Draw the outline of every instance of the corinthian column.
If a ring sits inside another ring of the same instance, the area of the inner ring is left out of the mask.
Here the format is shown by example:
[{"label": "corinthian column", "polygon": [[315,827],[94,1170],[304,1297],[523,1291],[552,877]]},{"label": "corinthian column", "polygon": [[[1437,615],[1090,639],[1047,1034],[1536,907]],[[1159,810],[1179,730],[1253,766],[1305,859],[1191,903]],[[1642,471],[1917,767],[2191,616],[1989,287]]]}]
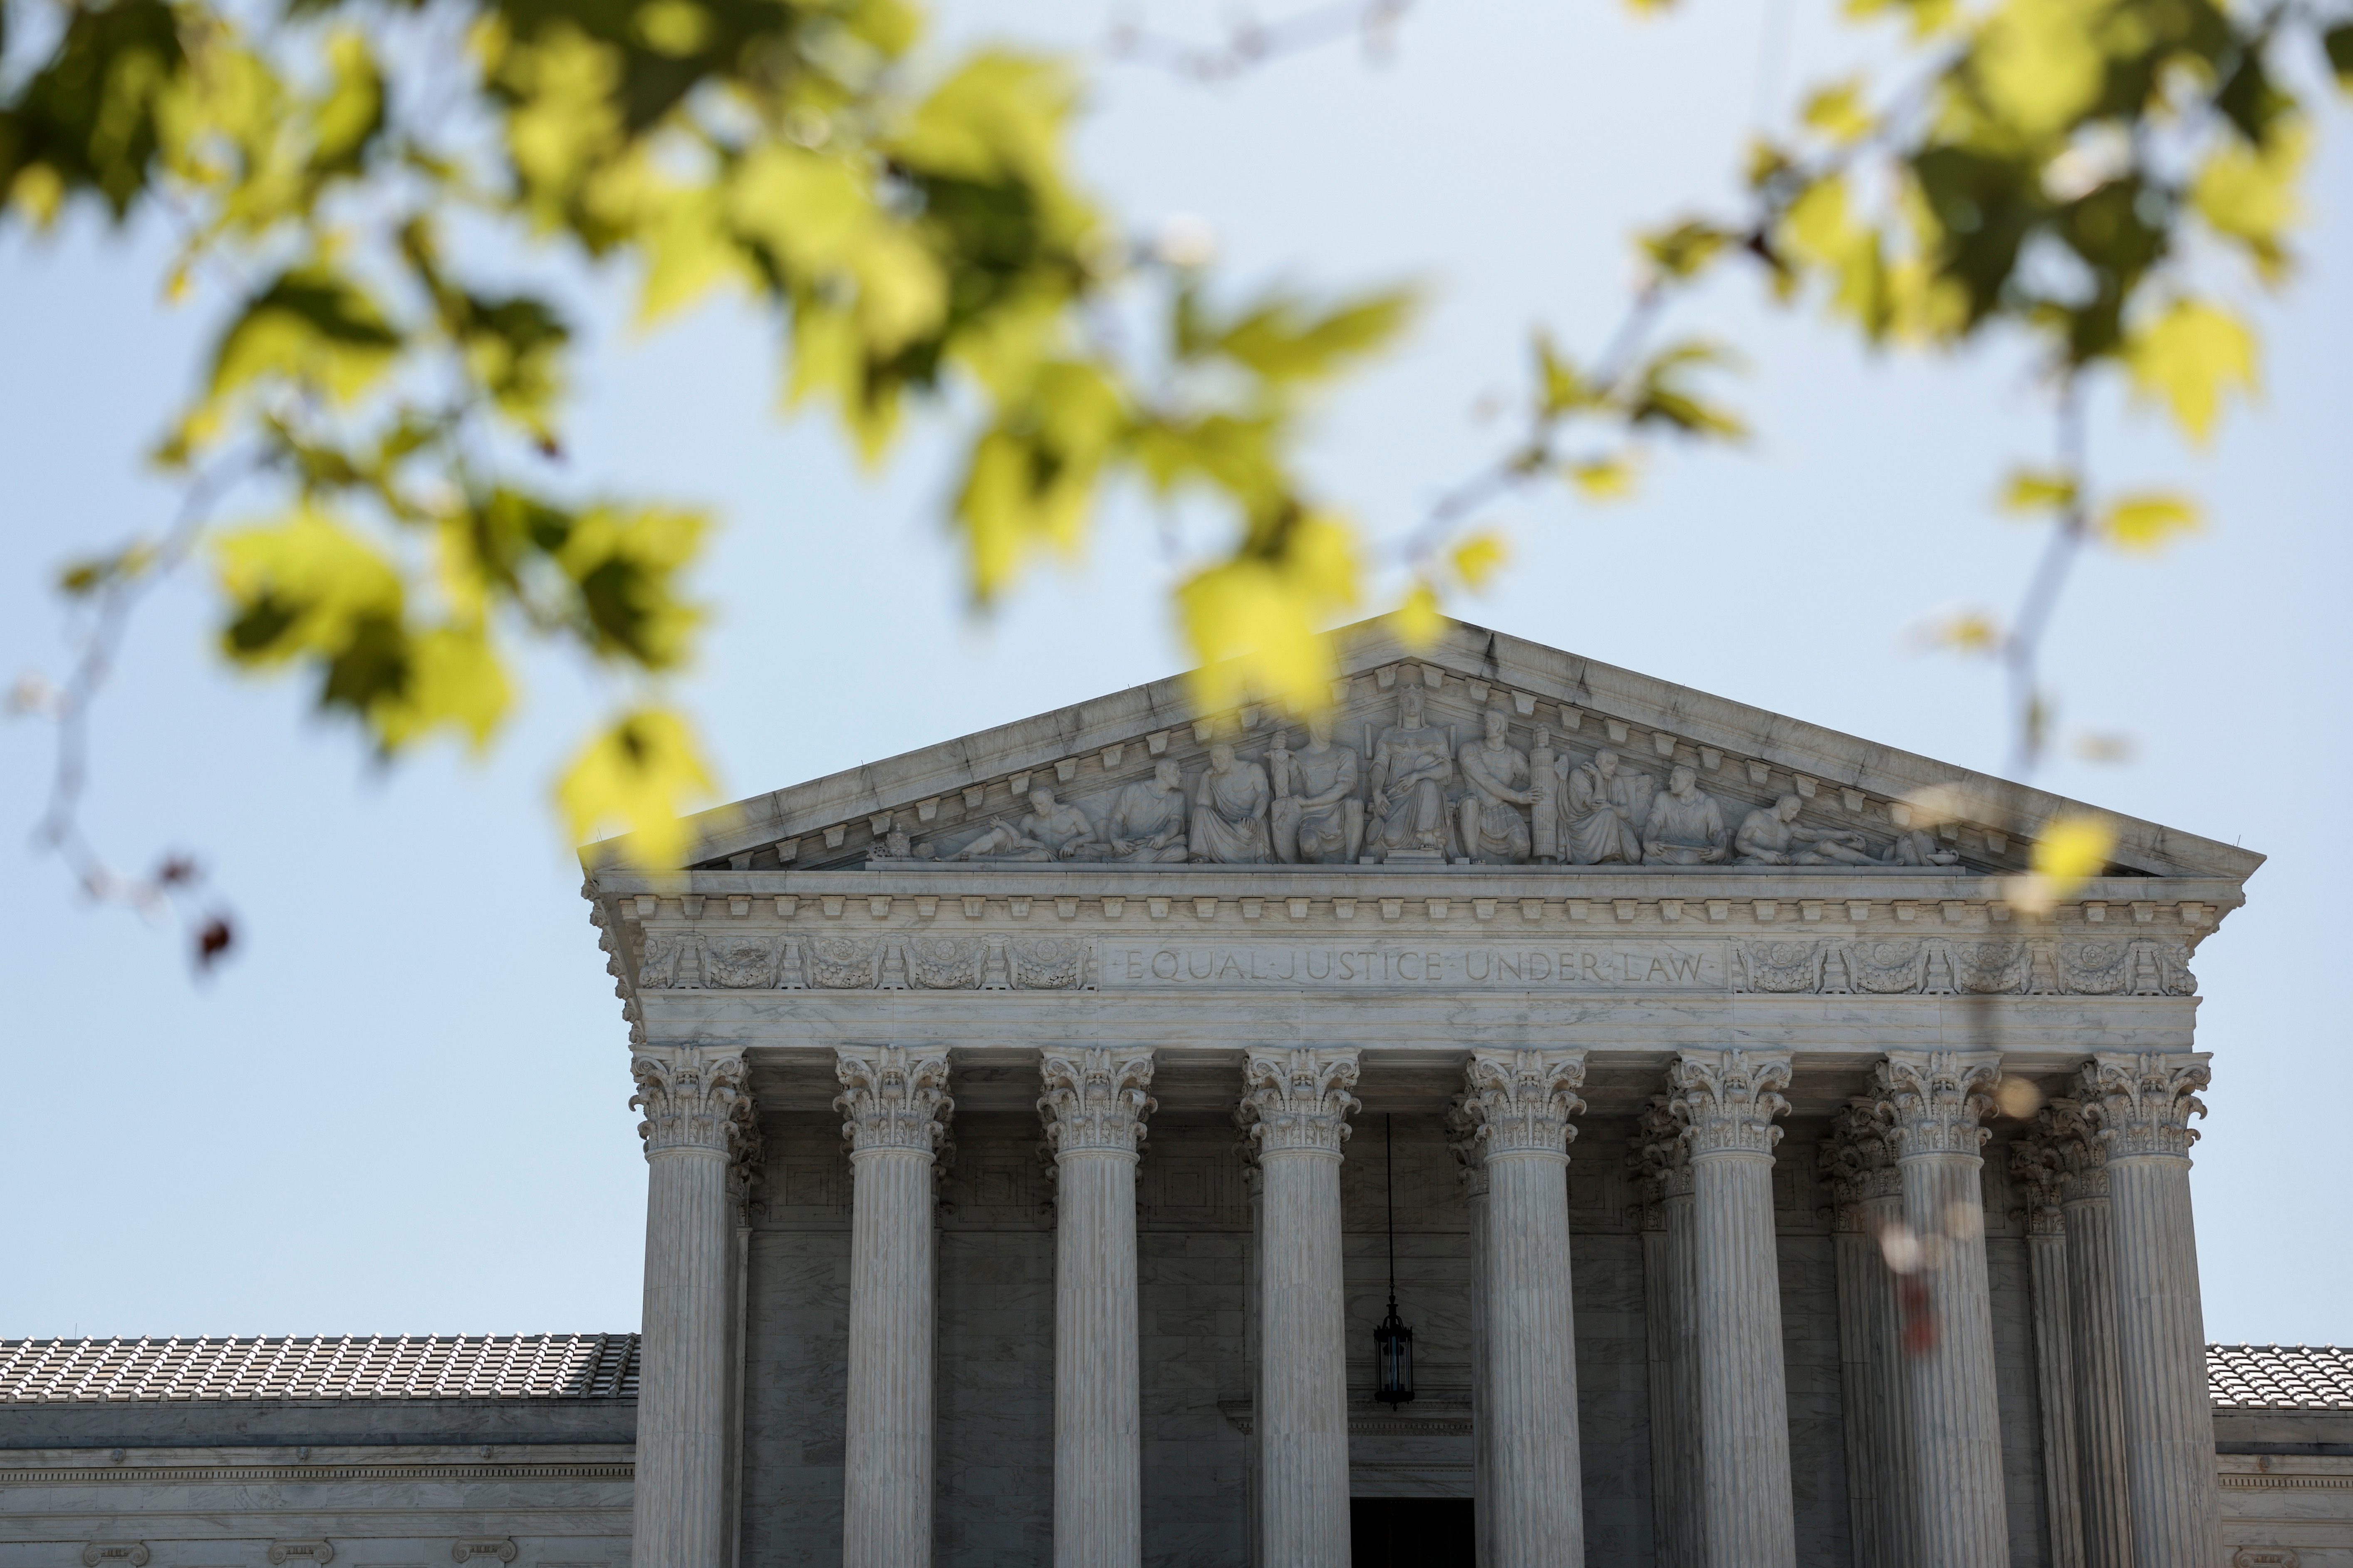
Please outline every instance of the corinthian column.
[{"label": "corinthian column", "polygon": [[1915,1558],[1912,1436],[1895,1277],[1880,1258],[1879,1237],[1903,1218],[1902,1181],[1871,1100],[1857,1100],[1840,1109],[1820,1154],[1820,1172],[1831,1196],[1841,1358],[1841,1395],[1851,1521],[1857,1568],[1908,1568]]},{"label": "corinthian column", "polygon": [[1450,1149],[1458,1161],[1470,1213],[1471,1276],[1473,1285],[1470,1305],[1470,1348],[1474,1404],[1473,1445],[1474,1562],[1477,1568],[1493,1568],[1493,1532],[1486,1521],[1493,1518],[1493,1426],[1475,1408],[1488,1380],[1488,1334],[1485,1283],[1490,1190],[1489,1177],[1477,1138],[1478,1123],[1467,1108],[1465,1097],[1456,1097],[1446,1119]]},{"label": "corinthian column", "polygon": [[1141,1562],[1141,1498],[1135,1170],[1153,1071],[1152,1053],[1091,1047],[1044,1052],[1039,1109],[1057,1166],[1053,1563],[1057,1568],[1134,1568]]},{"label": "corinthian column", "polygon": [[2123,1407],[2122,1367],[2117,1337],[2113,1224],[2105,1149],[2084,1118],[2079,1101],[2053,1100],[2036,1118],[2035,1133],[2057,1154],[2065,1261],[2069,1352],[2073,1382],[2080,1502],[2087,1568],[2131,1568],[2134,1564]]},{"label": "corinthian column", "polygon": [[2051,1542],[2051,1568],[2083,1568],[2085,1563],[2065,1251],[2067,1244],[2061,1196],[2061,1159],[2049,1142],[2028,1135],[2011,1143],[2009,1169],[2026,1229],[2042,1438],[2046,1521]]},{"label": "corinthian column", "polygon": [[1907,1358],[1914,1468],[1917,1561],[1926,1568],[2005,1568],[2009,1562],[1989,1295],[1983,1231],[1980,1149],[1988,1134],[1981,1124],[2000,1077],[1999,1057],[1991,1053],[1891,1052],[1875,1070],[1878,1113],[1902,1176],[1905,1225],[1941,1262],[1929,1274],[1936,1321],[1930,1342]]},{"label": "corinthian column", "polygon": [[944,1092],[949,1065],[944,1052],[876,1046],[837,1048],[837,1075],[845,1090],[833,1103],[844,1116],[853,1175],[852,1248],[844,1482],[844,1568],[920,1568],[931,1561],[933,1531],[934,1274],[933,1215],[934,1154],[954,1104]]},{"label": "corinthian column", "polygon": [[2120,1351],[2129,1505],[2136,1562],[2142,1568],[2190,1568],[2220,1561],[2220,1504],[2189,1178],[2189,1116],[2205,1112],[2195,1093],[2211,1080],[2206,1053],[2192,1055],[2097,1055],[2084,1070],[2084,1116],[2105,1144],[2113,1212],[2118,1347]]},{"label": "corinthian column", "polygon": [[728,1195],[730,1161],[751,1119],[742,1057],[732,1049],[648,1047],[634,1053],[631,1068],[638,1090],[629,1102],[646,1112],[639,1130],[649,1165],[632,1561],[648,1568],[722,1568],[729,1532],[727,1521],[733,1232]]},{"label": "corinthian column", "polygon": [[1695,1251],[1692,1171],[1681,1125],[1662,1095],[1654,1097],[1640,1118],[1628,1162],[1640,1200],[1643,1258],[1654,1561],[1659,1568],[1700,1568],[1704,1556],[1700,1500]]},{"label": "corinthian column", "polygon": [[1240,1113],[1255,1139],[1261,1174],[1262,1237],[1259,1303],[1261,1407],[1254,1415],[1261,1431],[1261,1528],[1265,1562],[1286,1568],[1348,1568],[1350,1547],[1345,1350],[1339,1171],[1359,1058],[1356,1049],[1251,1049]]},{"label": "corinthian column", "polygon": [[1707,1568],[1795,1568],[1795,1542],[1772,1189],[1772,1150],[1781,1134],[1771,1120],[1788,1109],[1778,1089],[1788,1086],[1791,1068],[1787,1053],[1686,1049],[1669,1070],[1674,1113],[1683,1118],[1693,1170],[1702,1462],[1700,1508]]},{"label": "corinthian column", "polygon": [[1492,1536],[1493,1568],[1538,1568],[1584,1558],[1567,1185],[1567,1145],[1576,1133],[1568,1119],[1586,1108],[1574,1090],[1583,1082],[1586,1052],[1562,1049],[1478,1049],[1467,1065],[1464,1103],[1489,1180],[1489,1212],[1481,1279],[1486,1335],[1484,1376],[1476,1391],[1475,1423],[1493,1427],[1490,1458],[1493,1509],[1479,1533]]}]

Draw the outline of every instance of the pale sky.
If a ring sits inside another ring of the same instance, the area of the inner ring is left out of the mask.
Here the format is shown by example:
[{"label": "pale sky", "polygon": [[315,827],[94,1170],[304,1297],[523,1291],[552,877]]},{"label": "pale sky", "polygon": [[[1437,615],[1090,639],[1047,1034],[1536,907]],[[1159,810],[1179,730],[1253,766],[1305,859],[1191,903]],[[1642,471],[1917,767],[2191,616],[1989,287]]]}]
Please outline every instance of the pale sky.
[{"label": "pale sky", "polygon": [[[127,864],[174,847],[200,854],[243,919],[244,951],[209,983],[191,983],[177,937],[80,903],[61,870],[0,836],[0,968],[12,1005],[0,1048],[18,1111],[0,1146],[0,1335],[622,1331],[638,1321],[644,1175],[628,1100],[626,1030],[544,789],[596,703],[569,667],[534,667],[530,713],[485,767],[438,752],[379,774],[345,731],[308,720],[297,688],[233,679],[211,659],[206,593],[192,579],[149,605],[99,718],[91,826]],[[2264,399],[2196,458],[2110,391],[2093,423],[2095,468],[2118,482],[2179,479],[2211,503],[2212,530],[2158,562],[2087,559],[2068,595],[2050,656],[2067,728],[2130,733],[2137,763],[2052,764],[2043,785],[2273,857],[2197,963],[2215,1079],[2195,1178],[2210,1339],[2353,1342],[2353,1163],[2330,889],[2348,853],[2348,495],[2353,492],[2353,116],[2329,110],[2299,281],[2263,310]],[[1089,175],[1139,228],[1196,215],[1242,280],[1349,284],[1420,278],[1435,302],[1408,344],[1321,416],[1312,467],[1328,495],[1388,534],[1508,437],[1472,416],[1483,395],[1519,386],[1532,323],[1589,353],[1614,324],[1629,276],[1625,233],[1723,195],[1761,90],[1778,103],[1839,58],[1828,13],[1799,5],[1775,70],[1757,7],[1704,0],[1662,22],[1633,23],[1614,6],[1421,0],[1385,65],[1336,47],[1212,91],[1130,67],[1103,68],[1080,141]],[[1991,671],[1907,649],[1905,629],[1944,606],[2014,601],[2039,537],[1989,505],[2002,468],[2047,447],[2048,416],[2010,344],[1947,363],[1868,357],[1809,314],[1777,311],[1736,272],[1674,323],[1736,342],[1752,366],[1727,392],[1758,429],[1743,452],[1660,452],[1638,502],[1598,511],[1553,495],[1497,510],[1519,547],[1508,582],[1460,613],[1514,634],[1975,768],[2001,766],[2002,719]],[[879,482],[861,479],[826,427],[776,416],[771,330],[724,303],[649,339],[628,331],[624,279],[603,279],[575,300],[590,343],[573,452],[585,485],[710,502],[728,522],[702,579],[719,622],[686,688],[736,796],[764,791],[1162,676],[1176,667],[1159,555],[1138,511],[1122,510],[1082,571],[1041,578],[987,626],[969,621],[937,521],[944,447],[919,439]],[[16,550],[0,582],[0,676],[64,668],[50,567],[163,521],[173,500],[136,463],[187,382],[219,300],[159,306],[160,236],[108,237],[85,216],[47,244],[0,239],[0,510]],[[0,827],[19,836],[38,816],[49,737],[22,721],[0,726]],[[1109,11],[1074,3],[1046,38],[1029,5],[950,5],[955,33],[1091,47]],[[1221,11],[1162,4],[1151,15],[1172,29]]]}]

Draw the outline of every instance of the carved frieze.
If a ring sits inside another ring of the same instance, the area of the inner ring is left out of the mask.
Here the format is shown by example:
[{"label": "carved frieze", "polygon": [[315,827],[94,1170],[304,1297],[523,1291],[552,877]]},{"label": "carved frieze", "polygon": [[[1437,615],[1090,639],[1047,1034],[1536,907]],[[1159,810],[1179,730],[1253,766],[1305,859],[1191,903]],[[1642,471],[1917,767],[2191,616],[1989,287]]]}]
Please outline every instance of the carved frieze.
[{"label": "carved frieze", "polygon": [[1737,950],[1742,989],[1765,994],[2186,995],[2195,994],[2196,978],[2188,967],[2186,945],[2149,940],[2004,940],[1862,938],[1844,941],[1740,942]]}]

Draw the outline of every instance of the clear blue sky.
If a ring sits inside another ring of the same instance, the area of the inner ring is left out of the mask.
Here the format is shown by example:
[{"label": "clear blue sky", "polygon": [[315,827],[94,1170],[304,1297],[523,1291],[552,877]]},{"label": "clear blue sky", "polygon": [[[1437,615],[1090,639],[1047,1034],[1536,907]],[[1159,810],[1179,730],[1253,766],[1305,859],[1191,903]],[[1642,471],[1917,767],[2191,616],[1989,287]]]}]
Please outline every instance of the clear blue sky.
[{"label": "clear blue sky", "polygon": [[[380,776],[289,687],[236,682],[209,661],[204,595],[190,582],[150,605],[100,719],[92,825],[127,862],[172,846],[200,851],[245,919],[247,951],[210,984],[191,984],[176,938],[80,905],[59,869],[0,838],[0,1049],[16,1110],[0,1146],[0,1334],[616,1330],[638,1321],[643,1191],[619,1013],[544,786],[596,706],[572,669],[534,668],[531,715],[487,767],[436,754]],[[1090,174],[1138,224],[1199,214],[1245,279],[1355,282],[1420,277],[1437,302],[1409,344],[1324,415],[1313,463],[1328,492],[1388,532],[1505,438],[1472,416],[1482,395],[1516,386],[1532,322],[1589,352],[1615,322],[1629,275],[1624,233],[1724,192],[1755,103],[1831,68],[1841,42],[1825,11],[1798,5],[1777,71],[1756,8],[1707,0],[1646,25],[1611,6],[1421,0],[1386,66],[1335,48],[1214,91],[1121,67],[1103,71],[1082,138]],[[2353,1342],[2353,1202],[2333,894],[2347,853],[2348,495],[2353,491],[2353,120],[2338,108],[2326,124],[2302,279],[2266,316],[2265,402],[2200,459],[2180,457],[2150,418],[2103,403],[2093,449],[2105,473],[2184,479],[2212,503],[2212,531],[2158,562],[2088,561],[2052,649],[2070,725],[2136,735],[2133,765],[2056,764],[2042,782],[2099,804],[2269,853],[2248,907],[2201,953],[2202,1042],[2217,1061],[2195,1182],[2212,1338]],[[2004,464],[2043,449],[2047,420],[2021,362],[1999,344],[1957,363],[1876,360],[1736,279],[1682,319],[1744,346],[1757,441],[1744,453],[1662,455],[1639,503],[1596,512],[1554,498],[1498,511],[1520,547],[1509,583],[1463,614],[1525,637],[1974,767],[2000,765],[2001,721],[1990,672],[1905,650],[1905,628],[1943,605],[2013,599],[2037,540],[1987,504]],[[990,626],[968,621],[937,524],[941,447],[919,441],[879,483],[860,478],[826,429],[776,418],[770,329],[723,304],[649,340],[631,334],[617,279],[579,296],[591,342],[575,459],[591,480],[714,503],[728,521],[705,578],[720,620],[689,698],[744,795],[1161,676],[1176,666],[1156,552],[1132,515],[1109,531],[1082,573],[1040,579]],[[0,240],[0,510],[13,550],[0,581],[0,676],[63,666],[47,567],[162,520],[171,500],[135,461],[189,378],[212,307],[160,308],[158,236],[109,237],[84,218],[47,244]],[[0,727],[0,829],[37,817],[48,738],[20,722]],[[1032,5],[950,6],[955,34],[1039,39]],[[1043,41],[1090,46],[1109,16],[1075,4]],[[1171,28],[1210,8],[1160,4],[1152,15]]]}]

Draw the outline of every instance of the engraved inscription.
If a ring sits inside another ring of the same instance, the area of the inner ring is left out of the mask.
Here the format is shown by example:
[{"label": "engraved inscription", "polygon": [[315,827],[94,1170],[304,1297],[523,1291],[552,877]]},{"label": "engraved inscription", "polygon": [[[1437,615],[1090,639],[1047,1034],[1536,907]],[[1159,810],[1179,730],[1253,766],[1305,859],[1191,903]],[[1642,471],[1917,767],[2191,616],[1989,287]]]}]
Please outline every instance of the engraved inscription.
[{"label": "engraved inscription", "polygon": [[1710,992],[1727,989],[1726,958],[1720,945],[1648,942],[1574,942],[1477,944],[1384,941],[1355,944],[1186,942],[1111,942],[1102,947],[1097,969],[1104,990],[1361,989],[1458,989],[1541,992],[1618,990]]}]

